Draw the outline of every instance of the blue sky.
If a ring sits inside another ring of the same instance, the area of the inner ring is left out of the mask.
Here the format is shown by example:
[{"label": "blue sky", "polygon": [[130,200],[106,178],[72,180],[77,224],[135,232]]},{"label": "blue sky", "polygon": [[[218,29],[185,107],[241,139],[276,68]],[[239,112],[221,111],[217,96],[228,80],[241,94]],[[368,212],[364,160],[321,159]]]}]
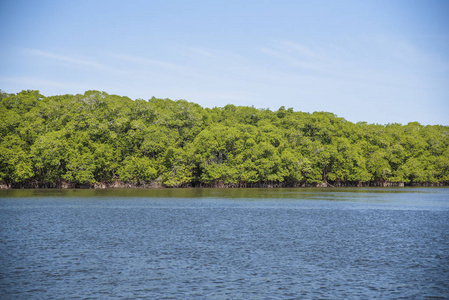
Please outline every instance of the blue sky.
[{"label": "blue sky", "polygon": [[281,106],[307,112],[328,111],[353,122],[363,121],[384,124],[417,121],[423,124],[438,124],[449,125],[449,1],[426,0],[362,1],[353,0],[275,1],[120,1],[106,0],[50,1],[0,0],[0,89],[11,94],[26,89],[38,89],[45,95],[74,94],[93,89],[136,98],[148,99],[152,97],[189,100],[205,107],[223,106],[227,104],[244,105],[276,110]]}]

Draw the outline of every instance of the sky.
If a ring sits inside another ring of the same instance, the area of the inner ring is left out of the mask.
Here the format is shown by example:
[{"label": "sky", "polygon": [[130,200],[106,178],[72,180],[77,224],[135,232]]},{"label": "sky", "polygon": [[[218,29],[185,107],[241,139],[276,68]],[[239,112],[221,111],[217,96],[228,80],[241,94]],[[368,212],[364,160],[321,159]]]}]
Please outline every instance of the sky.
[{"label": "sky", "polygon": [[29,89],[38,90],[45,96],[83,93],[88,90],[97,90],[138,99],[160,98],[181,99],[197,103],[204,107],[221,107],[230,104],[275,110],[282,106],[304,112],[327,111],[352,122],[361,121],[380,124],[418,122],[425,125],[449,125],[449,0],[386,0],[241,1],[185,0],[181,1],[155,0],[86,0],[68,1],[0,0],[0,89],[10,94]]}]

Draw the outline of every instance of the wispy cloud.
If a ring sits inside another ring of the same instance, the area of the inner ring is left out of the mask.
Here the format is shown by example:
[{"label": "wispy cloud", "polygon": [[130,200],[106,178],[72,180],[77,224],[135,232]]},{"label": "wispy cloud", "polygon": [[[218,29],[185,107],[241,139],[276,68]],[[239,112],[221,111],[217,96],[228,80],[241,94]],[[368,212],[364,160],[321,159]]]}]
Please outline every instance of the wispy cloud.
[{"label": "wispy cloud", "polygon": [[134,63],[142,65],[150,65],[164,68],[168,69],[177,70],[183,68],[184,68],[184,66],[177,64],[169,62],[159,60],[151,59],[139,56],[120,54],[109,53],[108,55],[113,58],[132,63]]},{"label": "wispy cloud", "polygon": [[417,66],[422,65],[426,55],[420,54],[408,43],[390,41],[386,38],[375,38],[369,39],[365,38],[353,39],[344,45],[323,44],[315,49],[290,41],[279,41],[269,47],[259,48],[260,52],[276,60],[280,70],[287,68],[293,73],[307,76],[320,77],[324,80],[332,79],[347,84],[359,84],[376,86],[397,86],[414,88],[425,87],[423,82],[418,79],[423,69]]},{"label": "wispy cloud", "polygon": [[46,58],[48,59],[65,63],[75,66],[86,68],[96,69],[109,71],[113,70],[111,68],[91,59],[77,57],[58,54],[53,53],[40,50],[37,49],[21,48],[22,51],[31,55]]},{"label": "wispy cloud", "polygon": [[72,84],[59,81],[45,79],[27,76],[0,76],[0,81],[5,82],[11,83],[16,85],[20,85],[27,89],[45,86],[61,88],[65,88],[72,87]]},{"label": "wispy cloud", "polygon": [[305,60],[318,61],[331,61],[327,53],[321,49],[313,49],[304,45],[297,43],[298,42],[286,41],[285,40],[277,42],[277,47],[294,55],[300,57]]},{"label": "wispy cloud", "polygon": [[202,59],[207,58],[212,59],[216,61],[225,61],[232,62],[245,60],[244,56],[239,54],[227,51],[220,50],[209,48],[194,46],[178,45],[179,52],[185,55],[193,56],[198,59]]},{"label": "wispy cloud", "polygon": [[185,46],[181,46],[182,49],[188,51],[188,52],[212,58],[215,58],[220,56],[218,52],[210,49],[201,48],[199,47]]},{"label": "wispy cloud", "polygon": [[308,59],[304,59],[300,57],[292,55],[282,50],[276,49],[272,49],[263,47],[258,49],[263,53],[271,57],[279,60],[283,63],[289,66],[297,67],[298,68],[312,70],[325,72],[327,68],[321,61],[317,61]]}]

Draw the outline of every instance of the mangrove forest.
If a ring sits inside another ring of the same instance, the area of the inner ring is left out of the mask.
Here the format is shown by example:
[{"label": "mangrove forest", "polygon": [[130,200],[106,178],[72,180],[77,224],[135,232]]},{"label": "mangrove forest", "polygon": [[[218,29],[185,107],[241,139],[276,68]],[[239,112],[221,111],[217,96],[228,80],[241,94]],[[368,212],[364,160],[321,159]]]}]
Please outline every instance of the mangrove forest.
[{"label": "mangrove forest", "polygon": [[88,91],[83,94],[45,97],[35,90],[28,90],[15,94],[0,92],[0,185],[4,188],[53,187],[262,187],[428,185],[447,185],[449,181],[449,126],[423,125],[413,121],[406,125],[353,123],[328,112],[307,113],[281,107],[276,111],[245,106],[227,105],[223,107],[205,108],[189,101],[152,98],[147,100],[124,97],[97,91]]}]

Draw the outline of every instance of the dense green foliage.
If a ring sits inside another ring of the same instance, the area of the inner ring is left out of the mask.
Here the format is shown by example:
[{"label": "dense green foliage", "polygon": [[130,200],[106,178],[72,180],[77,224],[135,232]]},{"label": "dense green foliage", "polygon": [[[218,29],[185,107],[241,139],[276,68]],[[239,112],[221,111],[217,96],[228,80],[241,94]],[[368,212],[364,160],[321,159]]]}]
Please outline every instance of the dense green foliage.
[{"label": "dense green foliage", "polygon": [[284,186],[327,182],[334,185],[374,182],[440,183],[449,181],[449,126],[423,126],[418,123],[379,125],[360,123],[355,124],[326,112],[304,113],[282,107],[275,112],[265,109],[228,105],[222,108],[207,108],[182,100],[157,99],[137,100],[90,90],[84,94],[44,97],[37,91],[28,90],[15,94],[0,93],[0,181],[9,186],[33,182],[68,182],[74,184],[108,183],[118,181],[136,184],[155,182],[168,186],[214,186],[223,185],[238,186],[275,185]]}]

